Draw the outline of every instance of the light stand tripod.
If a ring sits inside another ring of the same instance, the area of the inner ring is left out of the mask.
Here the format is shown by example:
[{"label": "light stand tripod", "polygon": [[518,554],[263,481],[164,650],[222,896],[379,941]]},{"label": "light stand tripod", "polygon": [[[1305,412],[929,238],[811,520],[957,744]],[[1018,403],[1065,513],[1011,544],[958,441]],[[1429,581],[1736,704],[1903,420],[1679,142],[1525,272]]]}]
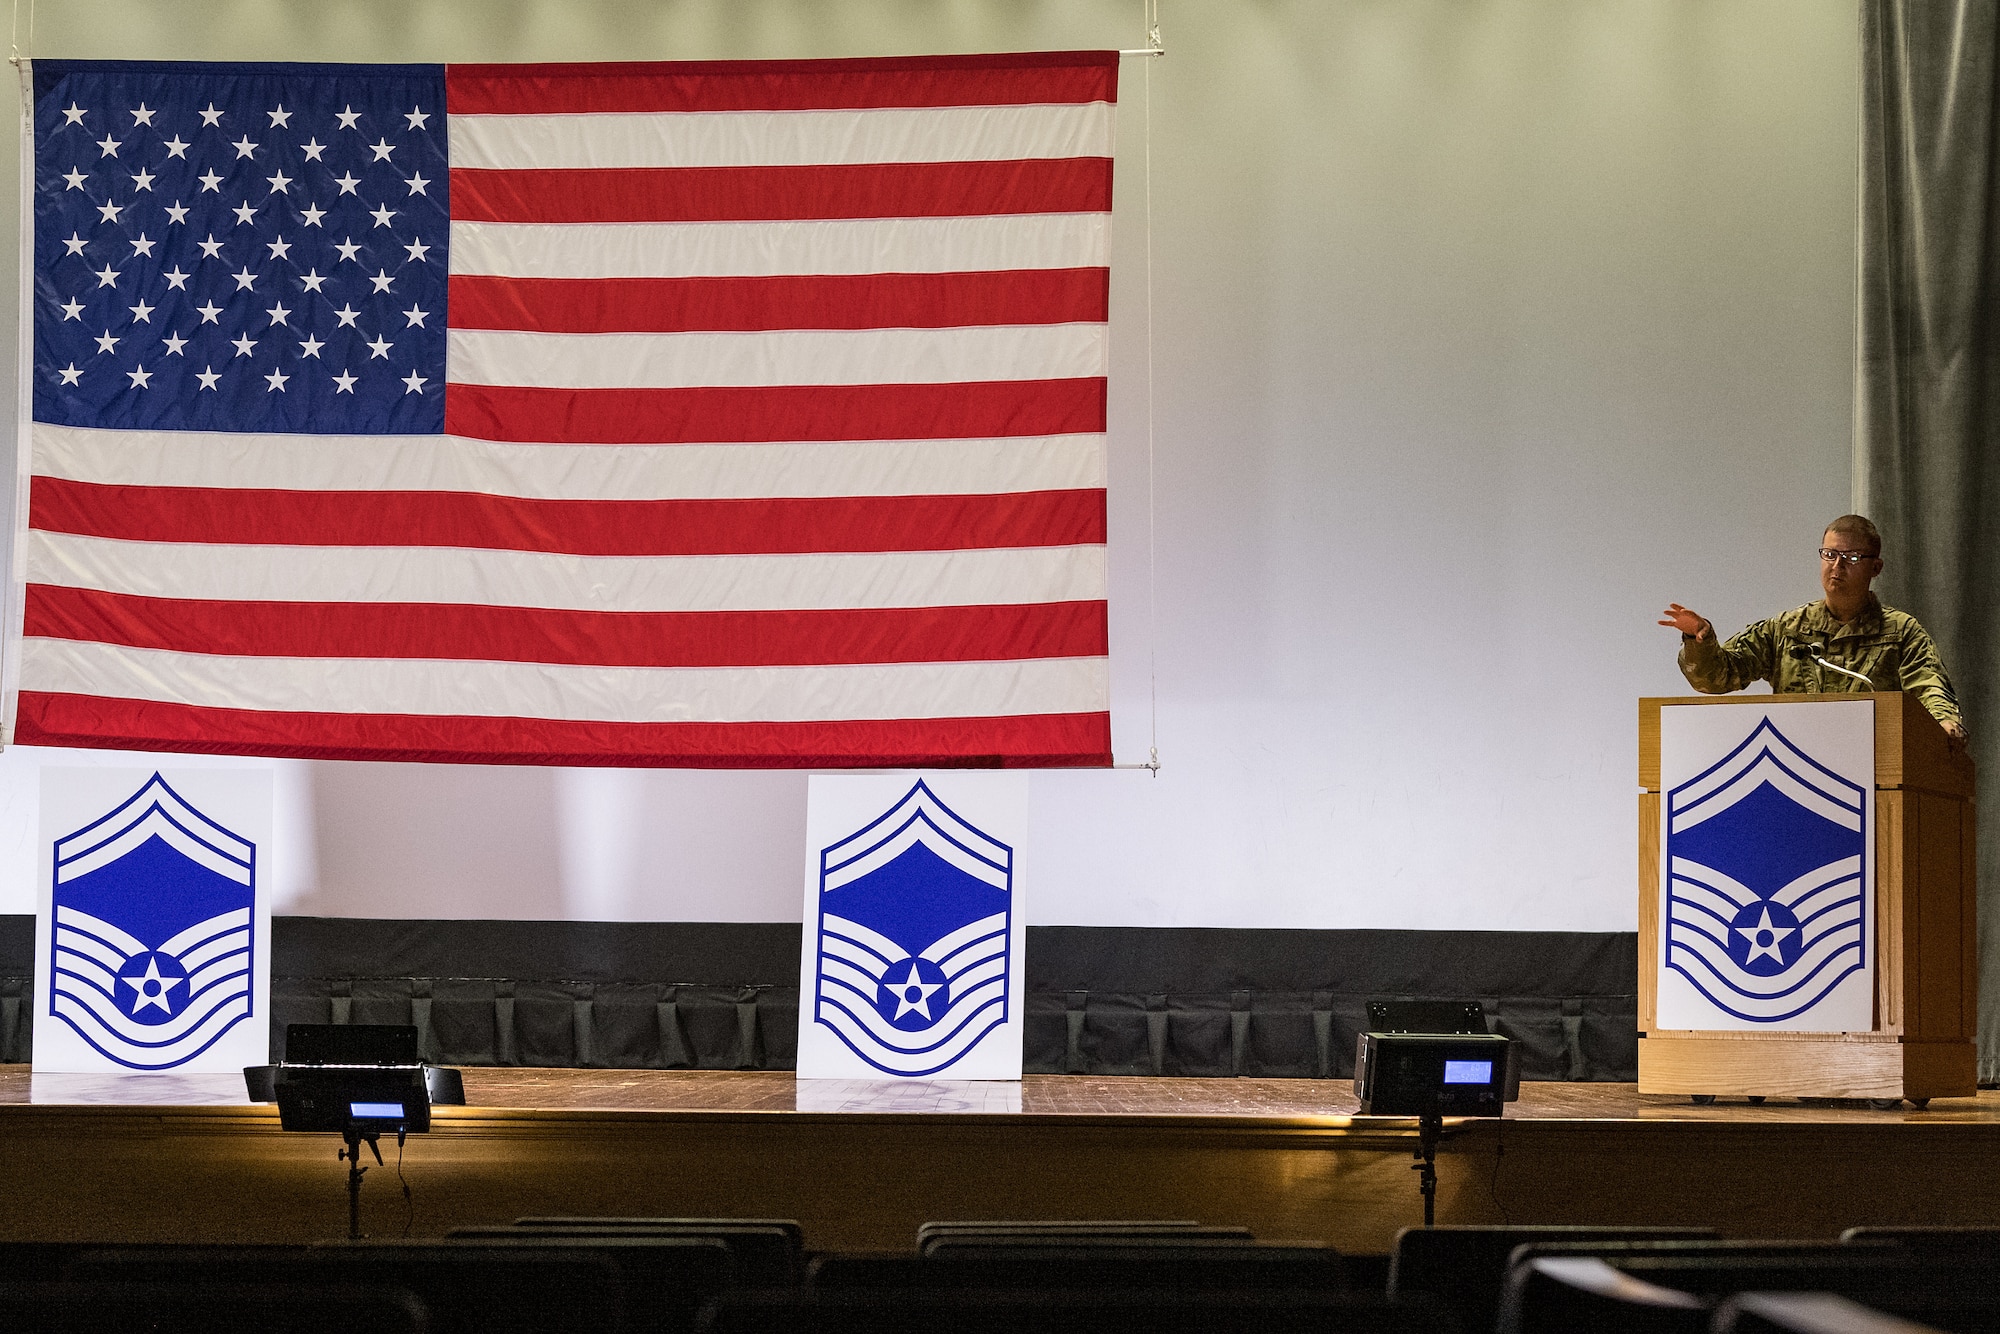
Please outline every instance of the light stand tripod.
[{"label": "light stand tripod", "polygon": [[366,1169],[359,1160],[360,1145],[365,1142],[372,1151],[377,1165],[382,1165],[383,1161],[379,1146],[379,1133],[351,1125],[342,1132],[346,1147],[339,1151],[337,1157],[348,1164],[347,1187],[349,1210],[348,1239],[361,1240],[359,1204],[362,1182]]},{"label": "light stand tripod", "polygon": [[1436,1152],[1443,1133],[1442,1117],[1436,1114],[1426,1114],[1419,1117],[1418,1126],[1419,1137],[1418,1146],[1413,1155],[1418,1160],[1412,1169],[1420,1173],[1420,1192],[1423,1198],[1424,1228],[1434,1227],[1437,1186]]},{"label": "light stand tripod", "polygon": [[[289,1025],[286,1040],[287,1060],[271,1071],[270,1091],[279,1105],[281,1127],[290,1132],[339,1133],[344,1146],[336,1157],[347,1165],[348,1239],[360,1240],[360,1191],[366,1168],[360,1157],[365,1142],[378,1165],[384,1165],[378,1137],[394,1131],[400,1148],[407,1134],[427,1132],[432,1121],[428,1071],[418,1056],[417,1032],[413,1026],[327,1025]],[[253,1092],[261,1071],[245,1071]],[[462,1101],[462,1090],[450,1090]]]}]

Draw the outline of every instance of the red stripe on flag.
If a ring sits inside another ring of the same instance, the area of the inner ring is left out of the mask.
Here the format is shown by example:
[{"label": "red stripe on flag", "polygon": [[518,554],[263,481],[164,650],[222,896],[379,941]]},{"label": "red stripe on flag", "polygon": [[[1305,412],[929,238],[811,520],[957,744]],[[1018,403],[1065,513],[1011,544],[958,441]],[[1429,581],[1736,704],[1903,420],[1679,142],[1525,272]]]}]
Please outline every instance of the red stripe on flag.
[{"label": "red stripe on flag", "polygon": [[251,657],[422,659],[523,662],[616,667],[800,666],[931,661],[991,661],[1104,656],[1108,651],[1106,603],[1097,601],[985,606],[762,612],[633,613],[443,604],[261,602],[152,598],[32,583],[26,591],[25,637],[119,644],[138,648]]},{"label": "red stripe on flag", "polygon": [[593,556],[665,556],[1018,548],[1102,543],[1105,539],[1105,492],[1097,489],[963,495],[667,500],[548,500],[456,492],[361,492],[104,485],[42,476],[32,478],[30,524],[34,529],[129,541],[330,547],[441,547],[548,552]]},{"label": "red stripe on flag", "polygon": [[842,219],[1107,212],[1111,207],[1112,162],[1107,157],[996,161],[825,165],[780,167],[451,170],[450,195],[452,220],[521,223],[608,223]]},{"label": "red stripe on flag", "polygon": [[560,114],[791,110],[1114,102],[1120,61],[1115,51],[956,56],[777,61],[544,64],[455,64],[446,66],[447,111],[451,115]]},{"label": "red stripe on flag", "polygon": [[1106,382],[1101,376],[1066,379],[899,385],[718,387],[675,389],[596,389],[532,388],[447,384],[445,433],[488,440],[563,444],[649,444],[781,441],[983,438],[1098,432],[1106,430]]},{"label": "red stripe on flag", "polygon": [[658,724],[568,722],[530,718],[382,715],[234,710],[26,690],[20,693],[15,739],[20,744],[352,760],[714,768],[873,767],[1102,767],[1111,763],[1109,715],[1096,713],[941,719],[804,723]]},{"label": "red stripe on flag", "polygon": [[1090,268],[952,273],[653,279],[526,279],[457,274],[449,278],[450,322],[457,329],[498,329],[561,333],[726,331],[813,329],[925,328],[1105,322],[1108,318],[1108,269]]}]

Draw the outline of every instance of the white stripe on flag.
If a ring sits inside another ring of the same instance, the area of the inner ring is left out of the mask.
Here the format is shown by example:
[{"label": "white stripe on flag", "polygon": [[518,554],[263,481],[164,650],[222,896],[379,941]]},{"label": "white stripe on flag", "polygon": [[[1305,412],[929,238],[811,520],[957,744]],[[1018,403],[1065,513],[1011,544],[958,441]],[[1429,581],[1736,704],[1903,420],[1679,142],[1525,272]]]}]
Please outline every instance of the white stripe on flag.
[{"label": "white stripe on flag", "polygon": [[1106,325],[1097,323],[926,329],[800,330],[745,332],[560,334],[456,329],[448,334],[447,379],[454,383],[545,388],[655,388],[915,384],[1094,377],[1106,374]]},{"label": "white stripe on flag", "polygon": [[996,271],[1107,266],[1110,214],[1080,213],[922,218],[803,220],[773,222],[519,223],[454,220],[450,225],[449,270],[454,275],[582,279],[724,277]]},{"label": "white stripe on flag", "polygon": [[163,651],[87,642],[25,639],[21,688],[219,708],[399,715],[443,714],[633,723],[810,722],[849,719],[943,718],[1099,712],[1109,704],[1105,658],[794,667],[640,668],[429,660],[248,658]]},{"label": "white stripe on flag", "polygon": [[1008,106],[913,107],[788,111],[471,115],[452,115],[448,121],[450,161],[454,169],[537,169],[770,166],[998,160],[1111,156],[1115,110],[1108,102]]},{"label": "white stripe on flag", "polygon": [[639,500],[986,494],[1104,488],[1106,437],[1101,433],[1004,438],[630,446],[521,444],[448,436],[330,436],[106,430],[36,423],[33,428],[36,474],[107,485],[345,491],[443,491],[558,500]]},{"label": "white stripe on flag", "polygon": [[31,530],[27,535],[27,582],[164,598],[309,602],[410,602],[632,612],[737,611],[953,606],[1101,600],[1105,595],[1105,554],[1102,545],[918,552],[646,557],[607,557],[461,548],[240,546],[133,542]]}]

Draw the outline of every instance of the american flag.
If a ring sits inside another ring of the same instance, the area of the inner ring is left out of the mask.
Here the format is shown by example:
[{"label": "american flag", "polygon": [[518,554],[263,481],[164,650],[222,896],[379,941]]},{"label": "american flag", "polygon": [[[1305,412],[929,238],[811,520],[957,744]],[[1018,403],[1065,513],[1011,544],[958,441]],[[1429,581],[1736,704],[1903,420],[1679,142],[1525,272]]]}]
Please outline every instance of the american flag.
[{"label": "american flag", "polygon": [[1116,53],[988,57],[704,64],[409,66],[35,62],[31,410],[20,445],[27,502],[13,562],[21,630],[5,656],[8,739],[23,743],[356,759],[717,766],[1109,763],[1105,542],[1108,243]]}]

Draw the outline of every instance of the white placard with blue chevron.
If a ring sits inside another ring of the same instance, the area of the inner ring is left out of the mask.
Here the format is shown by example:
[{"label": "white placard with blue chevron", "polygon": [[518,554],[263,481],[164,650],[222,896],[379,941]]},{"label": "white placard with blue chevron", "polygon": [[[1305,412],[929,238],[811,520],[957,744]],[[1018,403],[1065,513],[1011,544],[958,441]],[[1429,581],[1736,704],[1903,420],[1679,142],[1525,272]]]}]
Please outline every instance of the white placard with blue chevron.
[{"label": "white placard with blue chevron", "polygon": [[1657,1025],[1661,1029],[1865,1032],[1874,1029],[1875,907],[1874,700],[1774,704],[1663,706],[1661,711],[1662,819]]},{"label": "white placard with blue chevron", "polygon": [[144,769],[47,767],[42,769],[33,1064],[37,1072],[182,1073],[234,1072],[269,1060],[270,919],[268,889],[273,819],[273,772],[269,769]]},{"label": "white placard with blue chevron", "polygon": [[1028,777],[1019,773],[923,772],[884,776],[816,775],[810,778],[798,1065],[799,1078],[1017,1080],[1021,1077],[1024,931],[1022,869],[1028,817]]}]

